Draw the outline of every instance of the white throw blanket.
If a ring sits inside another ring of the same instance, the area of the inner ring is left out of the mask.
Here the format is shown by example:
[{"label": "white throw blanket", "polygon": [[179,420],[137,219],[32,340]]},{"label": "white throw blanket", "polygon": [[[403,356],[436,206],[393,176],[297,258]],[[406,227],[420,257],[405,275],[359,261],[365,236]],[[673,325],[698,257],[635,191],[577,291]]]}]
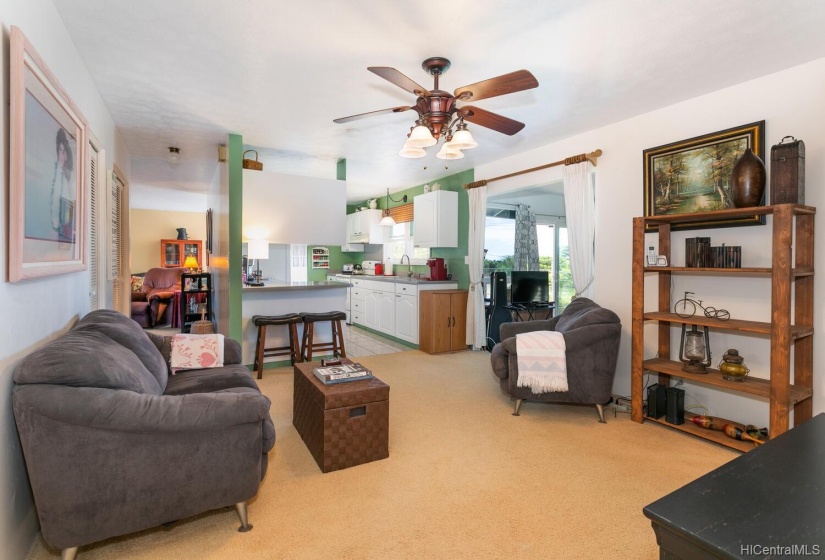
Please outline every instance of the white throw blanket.
[{"label": "white throw blanket", "polygon": [[516,341],[518,372],[517,387],[529,387],[534,394],[539,394],[549,392],[568,392],[568,387],[565,349],[565,341],[562,333],[553,331],[536,331],[516,335]]}]

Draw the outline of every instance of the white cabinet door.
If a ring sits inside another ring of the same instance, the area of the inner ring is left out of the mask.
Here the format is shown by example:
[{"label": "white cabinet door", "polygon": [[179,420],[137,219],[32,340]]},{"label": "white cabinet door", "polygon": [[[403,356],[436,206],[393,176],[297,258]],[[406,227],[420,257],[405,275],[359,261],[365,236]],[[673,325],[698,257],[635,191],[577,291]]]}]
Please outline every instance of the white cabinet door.
[{"label": "white cabinet door", "polygon": [[347,243],[354,243],[358,241],[355,234],[355,226],[356,214],[348,214],[346,221],[346,237]]},{"label": "white cabinet door", "polygon": [[396,294],[395,297],[395,337],[417,345],[419,332],[418,325],[418,300],[417,296]]},{"label": "white cabinet door", "polygon": [[451,191],[442,191],[437,191],[416,196],[413,200],[414,204],[414,240],[416,246],[425,247],[458,247],[458,193]]},{"label": "white cabinet door", "polygon": [[369,328],[379,330],[379,296],[380,292],[369,290],[365,290],[364,303],[364,325]]},{"label": "white cabinet door", "polygon": [[395,336],[395,292],[377,292],[378,296],[378,325],[377,330],[388,335]]}]

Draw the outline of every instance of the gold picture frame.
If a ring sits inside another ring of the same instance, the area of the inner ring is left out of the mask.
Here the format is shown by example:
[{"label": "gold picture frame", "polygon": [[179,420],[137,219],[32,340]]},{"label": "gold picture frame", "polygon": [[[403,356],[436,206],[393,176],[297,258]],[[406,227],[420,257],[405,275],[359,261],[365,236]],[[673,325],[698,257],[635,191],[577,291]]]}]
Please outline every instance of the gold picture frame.
[{"label": "gold picture frame", "polygon": [[[747,148],[751,148],[755,155],[765,161],[764,120],[648,149],[643,151],[644,176],[644,216],[649,217],[710,211],[733,207],[730,195],[730,175],[735,161]],[[765,215],[750,215],[742,217],[719,219],[681,224],[673,224],[673,229],[696,229],[765,224]],[[646,224],[646,231],[656,230],[656,225]]]},{"label": "gold picture frame", "polygon": [[10,166],[8,276],[10,282],[86,270],[86,259],[87,147],[88,141],[86,120],[40,56],[19,28],[12,25],[10,32]]}]

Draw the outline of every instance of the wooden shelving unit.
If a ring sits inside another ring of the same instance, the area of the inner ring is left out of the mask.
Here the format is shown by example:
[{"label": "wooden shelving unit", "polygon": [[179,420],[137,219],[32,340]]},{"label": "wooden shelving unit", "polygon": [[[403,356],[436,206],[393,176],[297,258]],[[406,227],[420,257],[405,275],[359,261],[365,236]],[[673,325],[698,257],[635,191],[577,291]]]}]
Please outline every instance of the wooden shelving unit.
[{"label": "wooden shelving unit", "polygon": [[[731,439],[722,433],[701,428],[688,421],[679,426],[644,416],[644,371],[658,372],[658,383],[668,386],[672,377],[766,398],[770,408],[770,433],[773,438],[790,429],[789,412],[793,410],[796,425],[809,420],[812,414],[813,374],[813,292],[814,258],[813,243],[815,208],[801,205],[782,204],[770,206],[724,210],[702,213],[634,218],[633,235],[631,386],[631,416],[636,423],[648,420],[743,451],[753,449],[752,444]],[[658,228],[658,253],[666,256],[671,265],[671,225],[722,220],[745,215],[764,215],[773,214],[772,266],[744,268],[702,268],[645,266],[645,232]],[[770,335],[770,379],[748,377],[742,382],[726,381],[718,370],[712,369],[706,374],[693,374],[682,371],[682,362],[671,360],[671,325],[686,322],[713,329]],[[696,315],[687,320],[670,311],[672,274],[706,274],[731,276],[766,275],[771,277],[771,321],[720,320]],[[644,321],[658,321],[658,358],[644,360]],[[644,311],[644,277],[646,273],[658,274],[658,310]]]}]

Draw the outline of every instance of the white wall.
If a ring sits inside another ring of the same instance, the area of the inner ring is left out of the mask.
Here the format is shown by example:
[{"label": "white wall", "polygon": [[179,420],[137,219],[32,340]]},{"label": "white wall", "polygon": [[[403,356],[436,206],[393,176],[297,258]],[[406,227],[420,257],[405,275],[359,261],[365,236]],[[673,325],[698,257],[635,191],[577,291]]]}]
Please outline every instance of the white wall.
[{"label": "white wall", "polygon": [[331,245],[341,245],[345,243],[346,231],[346,182],[336,180],[305,177],[263,171],[243,170],[243,238],[268,239],[270,243],[286,244]]},{"label": "white wall", "polygon": [[[630,395],[630,362],[632,217],[644,215],[642,150],[763,119],[766,123],[766,153],[787,134],[806,142],[806,204],[821,207],[825,204],[825,128],[825,58],[738,85],[560,141],[476,169],[476,179],[489,178],[554,161],[599,148],[604,152],[596,167],[596,263],[595,300],[618,313],[624,326],[614,393]],[[690,290],[711,305],[728,309],[735,318],[770,321],[770,282],[765,278],[674,276],[674,294]],[[684,262],[684,238],[700,235],[712,237],[712,244],[742,245],[744,266],[770,266],[771,217],[766,226],[721,228],[673,233],[672,242],[674,262]],[[762,426],[768,425],[768,401],[699,385],[687,387],[687,407],[701,402],[711,414]],[[727,348],[738,348],[754,376],[768,378],[768,338],[711,332],[714,368]],[[556,167],[490,184],[489,192],[498,193],[531,185],[552,183],[561,179],[562,167]],[[814,414],[825,411],[825,355],[814,350]],[[815,313],[815,349],[825,345],[825,313]],[[656,278],[651,275],[646,280],[647,309],[655,309]],[[645,358],[653,357],[656,351],[654,325],[647,325]],[[825,274],[815,277],[815,310],[825,297]],[[820,223],[815,261],[825,263],[825,245]],[[647,244],[658,244],[656,234],[648,234]]]},{"label": "white wall", "polygon": [[[11,398],[13,371],[24,356],[63,332],[79,317],[89,310],[89,271],[31,280],[11,284],[7,282],[6,258],[3,258],[0,285],[0,301],[3,311],[0,323],[0,444],[3,452],[0,458],[0,540],[3,558],[24,558],[37,531],[37,520],[13,417]],[[118,135],[107,109],[89,76],[52,3],[48,0],[0,0],[0,20],[3,34],[2,55],[4,71],[0,77],[3,107],[0,117],[4,134],[0,135],[3,156],[1,161],[4,192],[8,192],[8,73],[9,29],[12,24],[20,27],[89,122],[90,129],[106,149],[106,166],[111,167],[113,161],[128,178],[129,155]],[[6,255],[7,239],[7,226],[0,229],[0,245]],[[7,217],[6,196],[0,198],[0,215]],[[111,290],[107,289],[106,300],[111,302]]]}]

